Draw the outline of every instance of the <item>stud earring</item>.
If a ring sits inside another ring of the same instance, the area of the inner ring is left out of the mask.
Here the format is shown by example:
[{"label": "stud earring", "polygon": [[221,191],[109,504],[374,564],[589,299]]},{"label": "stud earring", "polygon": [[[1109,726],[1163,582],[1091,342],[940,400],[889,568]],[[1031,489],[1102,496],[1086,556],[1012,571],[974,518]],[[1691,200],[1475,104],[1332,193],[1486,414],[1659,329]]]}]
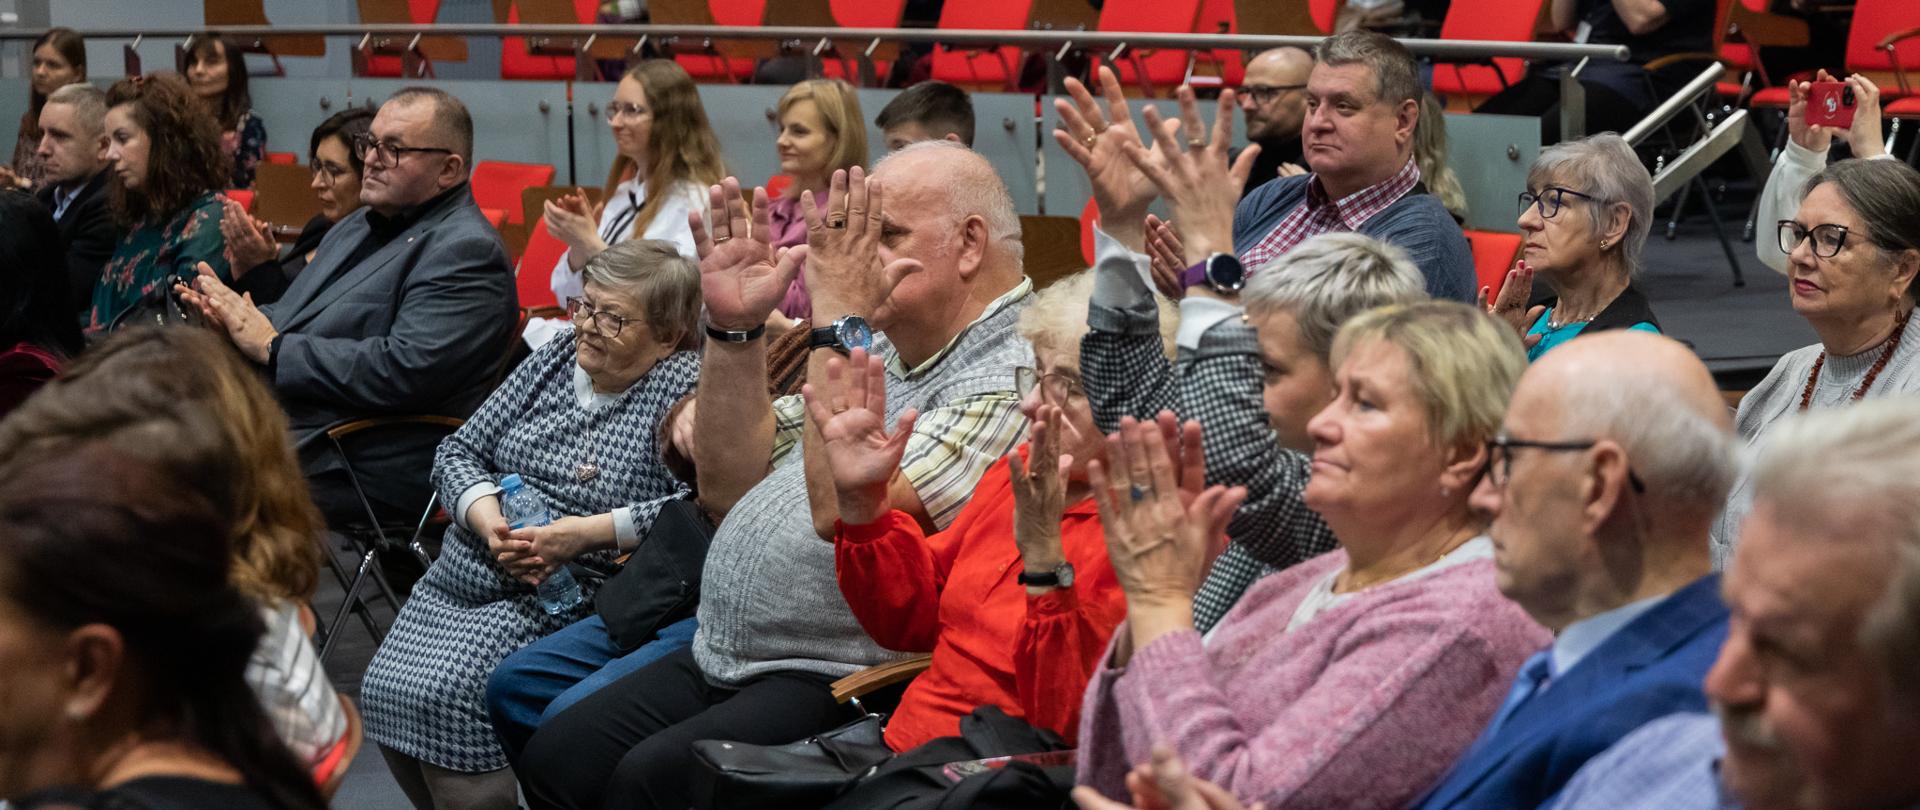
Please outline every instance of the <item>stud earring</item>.
[{"label": "stud earring", "polygon": [[1599,247],[1604,250],[1609,247],[1609,241],[1605,239],[1601,239],[1599,243]]}]

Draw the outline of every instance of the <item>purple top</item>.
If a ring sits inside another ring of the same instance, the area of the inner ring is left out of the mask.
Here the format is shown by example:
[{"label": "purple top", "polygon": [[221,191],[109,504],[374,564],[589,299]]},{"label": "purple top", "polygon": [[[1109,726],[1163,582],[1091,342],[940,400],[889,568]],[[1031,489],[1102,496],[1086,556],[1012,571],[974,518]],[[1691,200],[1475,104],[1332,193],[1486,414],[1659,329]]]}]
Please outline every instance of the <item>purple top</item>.
[{"label": "purple top", "polygon": [[1184,758],[1190,771],[1225,788],[1244,801],[1265,801],[1269,807],[1402,808],[1431,786],[1472,742],[1499,706],[1523,660],[1551,642],[1551,635],[1495,589],[1492,561],[1478,559],[1361,590],[1289,632],[1297,608],[1322,580],[1348,562],[1344,550],[1335,550],[1264,578],[1221,620],[1204,646],[1197,631],[1170,633],[1137,650],[1126,668],[1097,671],[1084,697],[1077,780],[1117,799],[1127,797],[1123,779],[1134,764],[1148,761],[1153,744],[1165,742]]},{"label": "purple top", "polygon": [[[772,232],[772,245],[776,248],[805,244],[808,236],[806,224],[798,195],[777,197],[771,201],[769,213]],[[811,300],[806,285],[803,265],[801,273],[796,276],[777,310],[791,318],[811,319]]]}]

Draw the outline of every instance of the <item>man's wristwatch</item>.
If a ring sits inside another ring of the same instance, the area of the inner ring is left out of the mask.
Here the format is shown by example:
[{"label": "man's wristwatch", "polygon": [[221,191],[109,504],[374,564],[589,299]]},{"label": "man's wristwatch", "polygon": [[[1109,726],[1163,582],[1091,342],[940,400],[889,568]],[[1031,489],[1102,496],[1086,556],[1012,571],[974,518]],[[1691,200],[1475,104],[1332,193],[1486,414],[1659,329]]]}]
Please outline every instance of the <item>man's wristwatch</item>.
[{"label": "man's wristwatch", "polygon": [[1204,260],[1186,269],[1182,277],[1184,288],[1190,288],[1204,284],[1220,295],[1235,295],[1245,286],[1247,274],[1241,262],[1230,253],[1213,253]]},{"label": "man's wristwatch", "polygon": [[1017,581],[1020,585],[1036,587],[1053,587],[1068,588],[1072,586],[1074,581],[1074,568],[1070,562],[1063,562],[1047,571],[1035,573],[1023,570],[1017,577]]},{"label": "man's wristwatch", "polygon": [[709,323],[704,326],[707,337],[717,341],[731,343],[745,343],[761,337],[767,330],[764,323],[745,331],[736,331],[720,329]]},{"label": "man's wristwatch", "polygon": [[809,350],[824,347],[833,349],[843,354],[848,354],[854,349],[870,350],[872,341],[872,331],[864,319],[856,315],[848,315],[837,319],[828,326],[811,329],[809,340]]}]

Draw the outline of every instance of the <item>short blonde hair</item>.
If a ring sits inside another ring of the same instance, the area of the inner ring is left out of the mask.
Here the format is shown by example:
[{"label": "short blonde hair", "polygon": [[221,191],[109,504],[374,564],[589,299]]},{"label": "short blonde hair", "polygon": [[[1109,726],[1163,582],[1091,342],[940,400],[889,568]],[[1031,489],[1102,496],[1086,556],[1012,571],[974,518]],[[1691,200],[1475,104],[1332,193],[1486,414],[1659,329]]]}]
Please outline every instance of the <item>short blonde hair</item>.
[{"label": "short blonde hair", "polygon": [[1429,438],[1437,448],[1484,441],[1496,434],[1525,364],[1523,347],[1512,329],[1497,323],[1479,309],[1457,302],[1435,300],[1381,307],[1358,315],[1340,329],[1332,350],[1333,367],[1339,367],[1356,346],[1378,340],[1399,348],[1408,357],[1410,383],[1427,416]]},{"label": "short blonde hair", "polygon": [[1331,346],[1341,325],[1360,312],[1381,306],[1427,300],[1422,273],[1403,249],[1362,234],[1350,232],[1329,232],[1305,240],[1249,280],[1241,296],[1248,313],[1258,318],[1279,310],[1294,316],[1303,340],[1323,364],[1327,362]]},{"label": "short blonde hair", "polygon": [[[1089,330],[1087,318],[1094,282],[1094,271],[1089,268],[1059,280],[1037,293],[1032,301],[1020,314],[1016,323],[1016,332],[1037,350],[1070,352],[1077,358],[1081,340]],[[1159,312],[1159,324],[1164,353],[1171,359],[1174,355],[1179,313],[1172,302],[1162,296],[1154,295]]]},{"label": "short blonde hair", "polygon": [[[838,79],[811,79],[795,84],[781,97],[776,108],[777,118],[784,118],[792,106],[803,100],[813,101],[828,132],[834,140],[828,161],[827,171],[867,165],[868,147],[865,121],[855,88],[845,81]],[[791,193],[798,194],[801,189],[790,187]]]}]

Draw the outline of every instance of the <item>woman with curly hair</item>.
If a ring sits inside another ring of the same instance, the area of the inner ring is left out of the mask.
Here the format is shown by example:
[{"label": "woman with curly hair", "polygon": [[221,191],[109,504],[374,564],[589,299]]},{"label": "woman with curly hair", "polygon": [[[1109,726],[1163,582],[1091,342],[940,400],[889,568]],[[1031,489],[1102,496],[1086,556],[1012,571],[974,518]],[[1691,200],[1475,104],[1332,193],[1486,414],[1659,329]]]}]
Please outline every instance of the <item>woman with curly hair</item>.
[{"label": "woman with curly hair", "polygon": [[105,122],[109,141],[107,159],[113,176],[108,199],[115,218],[127,231],[96,284],[86,329],[90,335],[110,331],[129,313],[156,305],[169,306],[166,298],[174,281],[192,281],[199,263],[207,263],[224,283],[232,280],[220,226],[223,216],[221,190],[227,181],[231,159],[220,151],[215,121],[180,75],[164,73],[117,81],[109,91]]},{"label": "woman with curly hair", "polygon": [[188,49],[185,74],[194,92],[211,111],[220,131],[220,150],[232,160],[230,188],[252,189],[257,165],[264,159],[268,138],[264,122],[252,109],[249,88],[249,75],[243,52],[230,38],[208,31],[193,38]]}]

